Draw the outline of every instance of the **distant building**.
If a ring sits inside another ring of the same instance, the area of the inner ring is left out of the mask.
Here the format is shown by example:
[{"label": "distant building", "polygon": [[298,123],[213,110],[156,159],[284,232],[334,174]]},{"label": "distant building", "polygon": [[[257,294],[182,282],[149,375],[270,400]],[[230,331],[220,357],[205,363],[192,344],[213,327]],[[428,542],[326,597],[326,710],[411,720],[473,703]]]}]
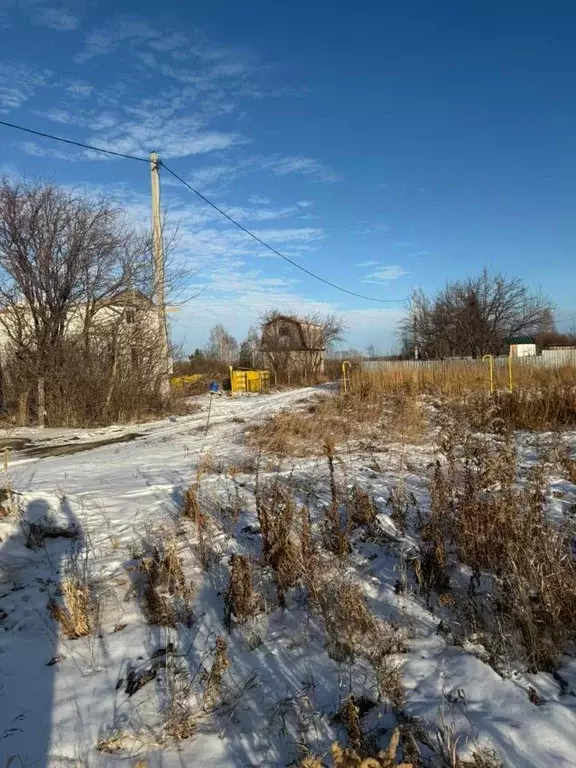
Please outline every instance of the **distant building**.
[{"label": "distant building", "polygon": [[536,340],[534,337],[526,336],[519,336],[517,337],[510,337],[504,340],[509,346],[509,356],[515,358],[535,356],[537,353]]},{"label": "distant building", "polygon": [[[103,345],[124,364],[136,365],[145,357],[149,359],[150,355],[142,354],[153,346],[157,346],[157,339],[159,335],[159,316],[155,305],[145,294],[135,290],[126,290],[96,302],[92,305],[78,304],[68,314],[65,320],[65,337],[69,339],[83,339],[86,344]],[[25,304],[0,309],[0,361],[7,355],[16,340],[21,344],[29,343],[33,348],[32,318],[30,310]]]},{"label": "distant building", "polygon": [[326,348],[323,325],[305,321],[294,316],[277,315],[262,325],[261,348],[266,365],[271,368],[276,384],[280,382],[310,384],[315,382],[324,372],[324,364]]}]

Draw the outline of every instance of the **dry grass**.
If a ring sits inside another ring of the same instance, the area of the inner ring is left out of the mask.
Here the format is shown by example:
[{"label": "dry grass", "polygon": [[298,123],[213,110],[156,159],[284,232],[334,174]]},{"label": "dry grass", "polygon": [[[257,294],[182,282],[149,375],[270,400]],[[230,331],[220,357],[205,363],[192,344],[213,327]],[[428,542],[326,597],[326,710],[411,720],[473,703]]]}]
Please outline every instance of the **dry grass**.
[{"label": "dry grass", "polygon": [[403,634],[396,630],[389,624],[376,618],[369,609],[364,595],[359,586],[342,577],[332,577],[311,586],[313,602],[317,604],[323,619],[329,654],[332,658],[341,661],[362,656],[375,663],[384,656],[405,651]]},{"label": "dry grass", "polygon": [[327,458],[329,470],[330,489],[331,501],[330,505],[326,507],[323,526],[324,542],[326,549],[341,558],[350,552],[349,531],[348,521],[343,521],[340,512],[340,500],[335,476],[334,455],[334,450],[335,446],[332,440],[326,439],[324,446],[324,452]]},{"label": "dry grass", "polygon": [[[332,744],[331,755],[333,768],[413,768],[412,763],[398,762],[396,757],[400,738],[400,733],[397,728],[392,734],[389,745],[386,749],[380,751],[376,756],[362,756],[352,747],[343,748],[338,743]],[[326,764],[319,759],[308,757],[298,765],[302,768],[325,768]]]},{"label": "dry grass", "polygon": [[245,436],[248,444],[266,452],[281,456],[320,454],[326,441],[334,445],[362,437],[416,442],[422,436],[426,423],[420,402],[404,392],[384,393],[370,386],[346,395],[326,396],[301,411],[281,412],[263,425],[252,428]]},{"label": "dry grass", "polygon": [[418,512],[418,506],[417,501],[413,493],[408,491],[404,482],[400,482],[395,486],[389,487],[389,496],[385,505],[390,509],[390,517],[401,532],[405,532],[411,512]]},{"label": "dry grass", "polygon": [[296,513],[296,506],[290,490],[279,482],[275,481],[263,486],[257,483],[256,496],[256,508],[262,536],[262,564],[272,567],[279,607],[286,608],[286,592],[297,583],[301,570],[299,562],[299,544],[295,531],[293,530]]},{"label": "dry grass", "polygon": [[204,709],[212,707],[221,690],[222,679],[224,674],[230,665],[227,653],[227,643],[223,637],[217,636],[215,641],[213,662],[210,670],[206,676],[204,685],[203,704]]},{"label": "dry grass", "polygon": [[[516,485],[517,469],[515,456],[509,445],[480,450],[477,443],[475,451],[463,464],[449,462],[446,469],[437,464],[431,488],[431,508],[421,527],[422,555],[416,570],[417,577],[426,591],[442,592],[449,587],[449,565],[452,554],[472,569],[473,574],[468,591],[473,601],[474,613],[484,630],[497,634],[513,656],[520,651],[530,670],[554,670],[564,650],[576,631],[576,564],[571,553],[575,530],[571,522],[559,526],[547,517],[544,490],[544,469],[536,466],[522,488]],[[491,586],[486,595],[480,588],[483,578],[489,578]]]},{"label": "dry grass", "polygon": [[50,616],[60,624],[65,635],[70,639],[75,639],[89,635],[93,631],[95,608],[94,599],[87,584],[76,576],[68,576],[63,579],[61,586],[62,602],[54,598],[50,599],[48,605]]},{"label": "dry grass", "polygon": [[180,512],[181,516],[192,521],[192,522],[197,523],[201,512],[198,497],[198,483],[192,483],[184,493],[183,503]]},{"label": "dry grass", "polygon": [[230,633],[232,629],[232,622],[233,616],[237,623],[243,623],[257,612],[258,600],[253,587],[251,568],[248,558],[244,555],[234,554],[231,558],[231,567],[229,583],[224,598],[225,611],[224,622]]},{"label": "dry grass", "polygon": [[357,485],[353,485],[348,494],[347,501],[347,511],[348,523],[351,528],[362,526],[366,526],[372,530],[376,521],[376,509],[372,499],[369,494]]},{"label": "dry grass", "polygon": [[[408,392],[412,394],[427,393],[437,395],[457,396],[471,392],[485,392],[489,390],[488,369],[487,363],[480,361],[451,361],[443,365],[413,367],[413,366],[392,365],[386,369],[375,371],[356,369],[351,374],[351,392],[364,393],[375,390],[385,394]],[[576,370],[573,366],[557,367],[544,367],[525,365],[513,361],[513,389],[517,391],[576,386]],[[496,364],[495,369],[495,390],[503,390],[508,388],[508,367]]]},{"label": "dry grass", "polygon": [[139,557],[137,569],[141,577],[141,597],[143,612],[148,623],[163,626],[176,626],[179,622],[190,626],[193,620],[193,614],[191,605],[195,590],[193,584],[186,581],[181,559],[178,553],[175,537],[165,533],[166,538],[160,535],[141,542],[143,550]]},{"label": "dry grass", "polygon": [[126,737],[123,731],[117,729],[105,736],[102,736],[98,741],[96,745],[96,751],[112,754],[123,750]]}]

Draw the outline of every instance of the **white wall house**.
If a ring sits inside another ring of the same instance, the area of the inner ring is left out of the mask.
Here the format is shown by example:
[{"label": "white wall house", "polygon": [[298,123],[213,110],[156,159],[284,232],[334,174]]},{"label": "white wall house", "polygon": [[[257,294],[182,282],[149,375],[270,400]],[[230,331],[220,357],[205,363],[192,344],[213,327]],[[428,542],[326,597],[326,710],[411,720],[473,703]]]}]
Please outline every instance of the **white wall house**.
[{"label": "white wall house", "polygon": [[[156,343],[159,332],[159,316],[155,305],[148,297],[137,291],[124,291],[91,307],[85,304],[80,304],[71,311],[66,319],[65,335],[69,338],[87,336],[90,343],[113,343],[119,348],[122,358],[136,362],[141,351]],[[0,310],[0,359],[9,351],[13,337],[18,334],[24,339],[32,332],[32,316],[26,305]]]}]

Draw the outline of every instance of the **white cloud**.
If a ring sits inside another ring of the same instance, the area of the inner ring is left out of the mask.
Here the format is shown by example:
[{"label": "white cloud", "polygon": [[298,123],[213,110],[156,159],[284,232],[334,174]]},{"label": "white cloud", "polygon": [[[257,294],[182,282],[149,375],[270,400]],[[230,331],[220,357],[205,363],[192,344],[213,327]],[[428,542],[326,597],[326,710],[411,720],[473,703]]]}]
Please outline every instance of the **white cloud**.
[{"label": "white cloud", "polygon": [[74,97],[81,99],[87,98],[91,95],[94,90],[94,87],[88,83],[80,80],[73,80],[70,84],[66,86],[66,91]]},{"label": "white cloud", "polygon": [[[294,162],[294,157],[285,157],[278,155],[272,158],[253,154],[236,158],[234,163],[223,163],[197,169],[190,178],[196,186],[203,187],[209,186],[218,182],[225,186],[242,176],[263,171],[267,171],[274,175],[302,174],[314,181],[335,181],[337,177],[334,172],[324,167],[321,162],[308,157],[305,162]],[[314,203],[309,200],[301,200],[295,204],[302,208],[310,208]]]},{"label": "white cloud", "polygon": [[28,155],[36,157],[51,157],[61,160],[72,161],[82,159],[81,155],[77,153],[75,155],[74,150],[65,151],[55,148],[54,145],[40,145],[33,141],[20,142],[20,148]]},{"label": "white cloud", "polygon": [[126,111],[139,115],[139,119],[125,120],[109,112],[89,119],[94,132],[86,139],[88,143],[126,154],[145,155],[152,150],[158,151],[164,159],[202,154],[246,143],[247,139],[235,133],[208,128],[195,116],[170,116],[170,111],[148,112],[143,108],[129,107]]},{"label": "white cloud", "polygon": [[353,266],[357,267],[369,267],[378,265],[380,263],[377,261],[367,261],[359,263],[358,263]]},{"label": "white cloud", "polygon": [[285,175],[294,173],[298,173],[309,177],[311,180],[319,182],[335,182],[342,178],[340,174],[319,161],[309,157],[303,156],[278,156],[276,155],[263,160],[262,167],[270,170],[277,175]]},{"label": "white cloud", "polygon": [[261,207],[250,209],[243,207],[234,206],[230,207],[224,207],[227,213],[233,218],[239,221],[269,221],[299,214],[300,210],[297,206],[286,206],[281,208]]},{"label": "white cloud", "polygon": [[298,228],[288,229],[274,229],[256,230],[254,233],[263,240],[270,243],[310,242],[322,239],[325,235],[322,229],[314,228]]},{"label": "white cloud", "polygon": [[184,34],[177,32],[170,32],[156,39],[150,41],[149,46],[158,51],[173,51],[179,48],[185,47],[189,44],[189,40]]},{"label": "white cloud", "polygon": [[364,282],[386,283],[390,281],[398,279],[408,274],[407,270],[403,267],[398,265],[387,265],[389,266],[384,266],[377,270],[369,274],[364,277]]},{"label": "white cloud", "polygon": [[33,13],[32,20],[34,24],[59,31],[71,31],[77,29],[80,23],[80,18],[68,8],[64,6],[56,7],[40,7]]},{"label": "white cloud", "polygon": [[382,233],[387,233],[391,231],[391,226],[387,224],[379,223],[374,223],[376,224],[371,224],[365,227],[362,231],[363,234]]},{"label": "white cloud", "polygon": [[152,39],[159,35],[154,28],[147,23],[137,18],[128,16],[116,16],[106,25],[91,32],[86,38],[84,50],[76,55],[75,59],[78,63],[82,63],[94,57],[109,54],[116,50],[122,43],[135,44]]},{"label": "white cloud", "polygon": [[47,86],[50,82],[53,73],[47,69],[43,69],[21,62],[13,62],[9,63],[3,62],[0,66],[0,111],[6,112],[21,106],[30,99],[38,88]]},{"label": "white cloud", "polygon": [[264,196],[258,195],[253,195],[248,198],[249,202],[253,204],[258,204],[269,205],[271,202],[270,198]]}]

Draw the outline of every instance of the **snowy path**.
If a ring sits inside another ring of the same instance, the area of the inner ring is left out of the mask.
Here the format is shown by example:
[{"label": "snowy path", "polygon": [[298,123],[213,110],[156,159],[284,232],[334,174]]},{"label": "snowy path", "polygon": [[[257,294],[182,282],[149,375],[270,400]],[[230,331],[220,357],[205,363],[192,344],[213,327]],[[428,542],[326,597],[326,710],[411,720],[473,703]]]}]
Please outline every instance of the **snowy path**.
[{"label": "snowy path", "polygon": [[[345,683],[341,670],[329,656],[303,610],[275,611],[267,620],[261,646],[248,650],[236,635],[229,636],[233,692],[254,679],[254,691],[245,695],[214,731],[201,722],[196,736],[176,749],[160,748],[147,724],[156,694],[152,684],[131,700],[117,684],[128,664],[167,644],[167,631],[145,624],[131,596],[126,566],[128,544],[149,526],[161,523],[180,505],[182,491],[196,479],[197,467],[209,457],[212,464],[240,462],[246,452],[241,435],[248,426],[285,408],[301,407],[320,390],[312,388],[263,396],[213,399],[209,433],[205,434],[208,400],[201,397],[202,411],[145,425],[92,430],[12,430],[9,434],[62,445],[73,438],[91,441],[138,431],[140,438],[71,455],[39,459],[12,453],[4,482],[16,490],[29,521],[49,513],[55,519],[80,526],[92,549],[104,593],[105,614],[99,636],[71,641],[58,638],[46,613],[47,598],[60,581],[70,542],[57,540],[38,552],[25,548],[21,528],[10,518],[0,519],[0,766],[17,754],[26,768],[134,765],[137,756],[145,756],[150,768],[285,765],[294,755],[294,740],[267,730],[279,701],[303,689],[314,703],[313,729],[319,743],[330,743],[335,731],[329,716],[338,707],[338,694],[353,677]],[[427,722],[439,721],[440,711],[461,739],[488,739],[508,767],[576,767],[576,664],[567,656],[561,670],[568,687],[564,692],[551,675],[517,675],[504,679],[477,657],[447,643],[437,632],[438,618],[425,609],[417,597],[395,595],[398,561],[392,552],[368,543],[358,545],[355,563],[373,611],[385,618],[405,617],[414,632],[403,666],[407,713]],[[426,496],[423,475],[433,446],[405,449],[392,445],[376,456],[384,470],[375,472],[368,457],[357,452],[344,456],[349,481],[360,483],[384,509],[389,487],[401,476],[420,501]],[[201,618],[193,630],[178,632],[179,647],[203,648],[222,628],[222,568],[218,565],[212,574],[193,573],[198,586],[194,609]],[[113,728],[132,729],[139,737],[118,754],[95,751],[95,744]],[[290,473],[303,484],[320,478],[327,487],[325,466],[314,458],[290,463]],[[218,493],[226,483],[217,472],[204,481]],[[527,688],[532,684],[544,698],[538,707],[528,699]],[[378,724],[391,727],[390,713],[378,710]],[[223,556],[230,554],[229,543],[222,542]],[[402,462],[414,471],[398,470]],[[65,657],[48,667],[50,660]]]}]

